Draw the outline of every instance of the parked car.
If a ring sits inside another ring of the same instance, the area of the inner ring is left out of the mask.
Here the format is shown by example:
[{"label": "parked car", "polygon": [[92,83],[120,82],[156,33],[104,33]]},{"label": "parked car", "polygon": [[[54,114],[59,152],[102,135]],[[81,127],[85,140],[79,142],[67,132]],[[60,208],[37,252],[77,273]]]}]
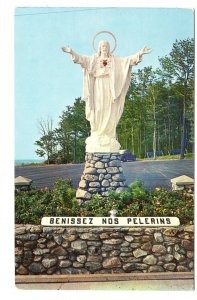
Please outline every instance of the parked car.
[{"label": "parked car", "polygon": [[136,155],[133,154],[127,150],[122,150],[120,151],[121,157],[121,161],[125,162],[130,161],[136,161],[136,157],[137,159]]},{"label": "parked car", "polygon": [[[154,152],[153,151],[149,151],[146,153],[146,157],[149,158],[154,157]],[[163,156],[164,155],[162,150],[158,150],[160,151],[156,151],[156,156]]]},{"label": "parked car", "polygon": [[181,154],[181,149],[173,149],[175,150],[170,150],[169,153],[169,155],[177,155]]}]

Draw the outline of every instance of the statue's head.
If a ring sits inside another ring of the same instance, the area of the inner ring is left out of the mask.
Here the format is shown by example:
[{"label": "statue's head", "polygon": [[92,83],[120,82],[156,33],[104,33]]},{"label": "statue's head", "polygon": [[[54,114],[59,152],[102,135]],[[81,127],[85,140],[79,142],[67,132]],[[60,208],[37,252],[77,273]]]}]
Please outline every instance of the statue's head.
[{"label": "statue's head", "polygon": [[99,43],[98,52],[99,57],[101,54],[107,54],[109,57],[110,53],[110,46],[109,42],[105,40],[101,40]]}]

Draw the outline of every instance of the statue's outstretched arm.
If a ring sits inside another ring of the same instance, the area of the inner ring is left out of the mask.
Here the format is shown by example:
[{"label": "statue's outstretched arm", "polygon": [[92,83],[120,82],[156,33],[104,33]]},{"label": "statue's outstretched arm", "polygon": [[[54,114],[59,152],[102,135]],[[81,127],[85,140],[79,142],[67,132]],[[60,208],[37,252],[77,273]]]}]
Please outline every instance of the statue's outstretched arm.
[{"label": "statue's outstretched arm", "polygon": [[151,52],[153,50],[150,48],[145,47],[143,48],[138,52],[134,55],[132,55],[130,61],[130,65],[132,66],[136,65],[142,61],[142,56],[145,54],[147,54]]},{"label": "statue's outstretched arm", "polygon": [[142,55],[150,53],[152,50],[151,48],[146,47],[142,48],[139,52],[140,56],[142,56]]},{"label": "statue's outstretched arm", "polygon": [[70,54],[72,57],[73,62],[81,65],[81,67],[87,69],[88,67],[87,68],[88,64],[88,58],[86,56],[80,55],[73,51],[72,48],[68,47],[62,47],[62,51]]},{"label": "statue's outstretched arm", "polygon": [[70,54],[73,56],[78,56],[78,54],[73,51],[71,47],[62,47],[62,51]]},{"label": "statue's outstretched arm", "polygon": [[71,49],[73,48],[67,47],[62,47],[62,51],[68,53],[72,56],[72,59],[74,63],[78,63],[82,65],[84,63],[82,62],[81,61],[81,55],[78,54]]}]

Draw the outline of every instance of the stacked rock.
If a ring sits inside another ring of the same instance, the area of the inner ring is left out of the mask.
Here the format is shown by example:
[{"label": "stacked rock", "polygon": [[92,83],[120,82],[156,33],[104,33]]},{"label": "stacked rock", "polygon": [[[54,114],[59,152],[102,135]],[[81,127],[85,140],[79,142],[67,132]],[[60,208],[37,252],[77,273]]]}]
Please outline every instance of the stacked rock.
[{"label": "stacked rock", "polygon": [[18,224],[15,228],[15,260],[16,274],[20,275],[65,274],[91,274],[137,273],[172,272],[194,272],[194,226],[189,225],[169,228],[161,227],[145,228],[147,227],[76,227],[47,227],[39,225],[23,224]]},{"label": "stacked rock", "polygon": [[119,153],[87,153],[85,159],[86,160],[85,167],[76,195],[77,199],[81,202],[91,199],[92,195],[97,194],[97,193],[102,196],[106,197],[110,191],[114,191],[119,192],[125,191],[127,188],[125,181],[126,181],[125,177],[123,174],[123,170],[121,166],[121,157]]}]

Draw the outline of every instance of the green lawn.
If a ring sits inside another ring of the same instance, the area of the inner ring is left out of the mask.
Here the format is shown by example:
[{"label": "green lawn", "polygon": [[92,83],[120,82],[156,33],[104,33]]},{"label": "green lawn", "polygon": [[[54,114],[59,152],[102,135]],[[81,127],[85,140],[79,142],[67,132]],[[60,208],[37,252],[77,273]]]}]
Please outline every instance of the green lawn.
[{"label": "green lawn", "polygon": [[[167,155],[165,156],[158,156],[157,155],[156,160],[171,160],[180,159],[180,155]],[[188,153],[186,154],[185,155],[185,159],[194,159],[194,153]],[[144,159],[136,158],[139,160],[153,160],[153,156],[152,158],[142,158]]]}]

